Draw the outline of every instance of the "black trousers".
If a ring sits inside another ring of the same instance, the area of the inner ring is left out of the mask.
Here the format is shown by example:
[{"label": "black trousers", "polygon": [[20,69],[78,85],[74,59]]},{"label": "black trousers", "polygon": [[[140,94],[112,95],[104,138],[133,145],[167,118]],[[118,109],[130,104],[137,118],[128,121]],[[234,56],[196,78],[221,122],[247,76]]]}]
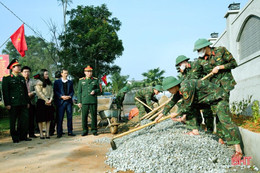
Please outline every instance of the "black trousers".
[{"label": "black trousers", "polygon": [[29,123],[28,116],[28,110],[27,105],[24,105],[20,106],[11,106],[11,109],[9,110],[10,116],[9,114],[10,122],[10,132],[13,140],[22,140],[26,138],[27,138],[28,130],[28,121]]},{"label": "black trousers", "polygon": [[29,114],[29,135],[34,135],[35,133],[35,129],[36,115],[36,106],[31,104],[30,103]]}]

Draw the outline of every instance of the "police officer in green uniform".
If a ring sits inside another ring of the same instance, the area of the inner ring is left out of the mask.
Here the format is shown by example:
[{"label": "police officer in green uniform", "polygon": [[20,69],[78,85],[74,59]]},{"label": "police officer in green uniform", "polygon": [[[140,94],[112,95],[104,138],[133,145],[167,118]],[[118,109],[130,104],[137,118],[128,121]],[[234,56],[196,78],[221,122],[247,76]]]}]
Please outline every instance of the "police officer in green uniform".
[{"label": "police officer in green uniform", "polygon": [[89,65],[84,69],[85,77],[79,79],[78,88],[78,104],[79,108],[82,108],[82,125],[83,131],[82,136],[84,136],[88,135],[88,116],[90,110],[91,116],[91,130],[94,136],[98,135],[97,132],[97,96],[100,92],[99,84],[97,78],[92,77],[93,72],[92,74],[93,68]]},{"label": "police officer in green uniform", "polygon": [[[222,125],[225,130],[225,135],[228,145],[234,145],[236,152],[233,156],[236,157],[242,157],[242,151],[240,146],[239,131],[236,125],[231,121],[228,99],[228,95],[226,91],[217,85],[206,80],[200,80],[194,79],[181,81],[171,76],[164,79],[163,84],[163,89],[168,91],[173,94],[181,93],[180,97],[184,100],[177,113],[172,113],[172,118],[179,114],[181,115],[189,112],[193,109],[198,109],[205,108],[213,106],[216,108],[216,113]],[[158,120],[164,115],[161,115],[154,120],[158,122]]]},{"label": "police officer in green uniform", "polygon": [[28,112],[29,104],[29,99],[28,92],[25,81],[24,76],[23,78],[20,74],[21,70],[21,63],[20,65],[18,61],[19,60],[15,59],[10,62],[10,63],[7,68],[7,69],[11,69],[12,73],[11,74],[4,77],[3,78],[2,85],[2,89],[3,93],[4,103],[10,114],[10,132],[14,143],[18,143],[20,141],[31,141],[31,139],[27,138],[29,118]]}]

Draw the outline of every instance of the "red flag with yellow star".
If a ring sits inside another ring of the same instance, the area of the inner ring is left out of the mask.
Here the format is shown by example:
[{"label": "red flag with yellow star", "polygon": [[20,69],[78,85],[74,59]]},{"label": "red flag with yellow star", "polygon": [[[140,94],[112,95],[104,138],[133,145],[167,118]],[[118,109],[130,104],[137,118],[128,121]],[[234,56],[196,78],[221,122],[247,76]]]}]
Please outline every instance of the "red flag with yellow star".
[{"label": "red flag with yellow star", "polygon": [[105,74],[101,79],[102,79],[102,80],[105,84],[106,86],[107,84],[107,78]]},{"label": "red flag with yellow star", "polygon": [[10,37],[14,46],[23,58],[25,56],[25,52],[27,49],[28,51],[27,46],[24,33],[24,24],[22,24],[22,26]]}]

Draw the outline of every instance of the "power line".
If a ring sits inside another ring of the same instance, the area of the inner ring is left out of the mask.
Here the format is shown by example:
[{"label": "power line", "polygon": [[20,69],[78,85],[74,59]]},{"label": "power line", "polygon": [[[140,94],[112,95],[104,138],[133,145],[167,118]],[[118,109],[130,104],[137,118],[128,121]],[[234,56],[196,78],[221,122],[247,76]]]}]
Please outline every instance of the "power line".
[{"label": "power line", "polygon": [[[49,42],[47,40],[43,38],[40,34],[35,31],[31,26],[26,23],[18,16],[10,9],[4,4],[0,1],[0,4],[3,6],[9,11],[19,20],[24,24],[30,29],[40,38],[46,42]],[[0,46],[0,48],[4,45],[5,45],[6,42],[8,42],[9,38]],[[51,57],[53,61],[57,64],[56,60],[52,57]],[[46,47],[48,51],[49,51],[48,47]]]},{"label": "power line", "polygon": [[[10,9],[4,4],[0,1],[0,4],[3,6],[9,11],[19,20],[24,24],[30,29],[38,36],[42,39],[47,42],[47,40],[45,39],[38,33],[29,25],[26,23],[17,15]],[[9,37],[0,47],[1,48],[9,39]]]}]

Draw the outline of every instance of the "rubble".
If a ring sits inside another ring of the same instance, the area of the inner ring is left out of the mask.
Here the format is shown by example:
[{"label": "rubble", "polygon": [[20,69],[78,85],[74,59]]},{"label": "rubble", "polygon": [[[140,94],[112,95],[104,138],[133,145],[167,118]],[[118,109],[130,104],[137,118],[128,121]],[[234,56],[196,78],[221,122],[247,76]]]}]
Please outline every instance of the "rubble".
[{"label": "rubble", "polygon": [[[116,150],[110,150],[107,154],[108,158],[106,161],[107,164],[121,171],[131,170],[137,173],[142,173],[144,172],[149,173],[182,172],[226,172],[226,168],[230,168],[231,162],[231,157],[233,153],[232,149],[218,143],[215,136],[201,132],[201,135],[197,136],[189,136],[186,134],[187,130],[181,123],[175,122],[169,119],[155,125],[148,127],[123,137],[114,140],[117,146]],[[145,124],[151,122],[148,120],[143,120],[140,124]]]}]

